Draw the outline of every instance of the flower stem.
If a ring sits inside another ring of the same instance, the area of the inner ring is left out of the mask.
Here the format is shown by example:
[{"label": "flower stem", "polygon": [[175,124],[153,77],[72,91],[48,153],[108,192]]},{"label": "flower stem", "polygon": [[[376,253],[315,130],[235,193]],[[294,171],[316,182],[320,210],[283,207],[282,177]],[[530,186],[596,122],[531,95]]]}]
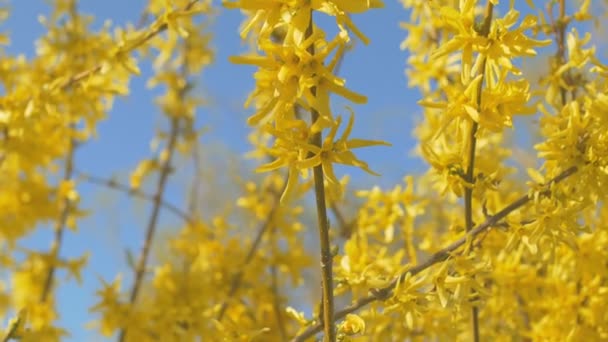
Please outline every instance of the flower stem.
[{"label": "flower stem", "polygon": [[[59,257],[60,249],[62,244],[65,227],[69,217],[72,206],[70,198],[63,198],[61,203],[61,209],[59,217],[54,226],[54,238],[52,243],[50,252],[51,256],[51,262],[44,282],[40,300],[41,303],[46,302],[52,291],[56,268],[56,263]],[[71,135],[72,132],[75,128],[73,124],[69,124],[70,134],[65,161],[63,180],[65,182],[69,181],[73,178],[74,168],[75,151],[77,144]],[[71,2],[69,9],[70,17],[75,24],[78,19],[77,2]],[[77,27],[76,23],[73,27]]]},{"label": "flower stem", "polygon": [[[62,243],[66,223],[70,214],[71,206],[71,201],[67,198],[62,199],[62,208],[58,219],[54,227],[54,237],[50,252],[52,263],[56,262],[58,260],[60,248]],[[70,139],[65,164],[63,181],[67,181],[71,180],[73,176],[75,143],[71,137]],[[51,264],[46,275],[40,300],[43,304],[47,300],[52,291],[54,277],[56,269],[56,264]]]},{"label": "flower stem", "polygon": [[[322,164],[313,167],[314,182],[314,186],[316,201],[318,225],[320,242],[321,256],[322,290],[322,315],[325,338],[324,342],[335,342],[336,336],[334,325],[334,305],[333,282],[332,259],[329,232],[330,226],[327,211],[324,182],[324,174]],[[311,141],[315,146],[322,147],[322,132],[317,132],[313,134]],[[313,32],[313,15],[314,11],[311,8],[310,21],[305,34],[306,38],[312,36]],[[313,124],[319,119],[319,114],[313,107],[311,110],[311,124]],[[314,42],[308,47],[308,51],[311,55],[315,54]],[[317,87],[311,87],[311,93],[316,96]]]},{"label": "flower stem", "polygon": [[281,341],[287,341],[287,333],[285,324],[283,316],[283,311],[281,305],[281,297],[279,285],[279,281],[278,266],[276,261],[278,257],[277,250],[278,246],[277,235],[277,227],[275,226],[271,231],[271,239],[273,255],[274,261],[270,268],[271,278],[271,289],[273,296],[273,310],[275,315],[276,323],[277,324],[281,339]]},{"label": "flower stem", "polygon": [[[106,179],[88,174],[80,171],[75,171],[76,175],[83,181],[92,184],[123,192],[130,196],[137,197],[152,202],[156,201],[156,197],[139,189],[133,188],[131,186],[117,182],[113,179]],[[192,215],[173,204],[161,198],[161,206],[173,213],[180,218],[186,223],[190,225],[194,225],[196,221]]]},{"label": "flower stem", "polygon": [[[473,191],[475,179],[474,173],[477,137],[476,136],[479,126],[477,122],[472,122],[469,140],[469,155],[466,175],[465,180],[467,184],[464,196],[465,208],[465,222],[466,232],[468,233],[474,228],[473,215]],[[480,35],[487,37],[489,34],[492,18],[493,10],[493,4],[488,0],[484,21],[481,27]],[[472,319],[473,341],[480,342],[479,323],[479,309],[476,305],[472,305]],[[486,60],[483,56],[483,62],[480,70],[482,79],[477,90],[477,109],[481,116],[481,103],[483,86],[485,75]]]},{"label": "flower stem", "polygon": [[[159,216],[162,205],[162,200],[171,169],[171,163],[177,141],[179,130],[179,118],[172,118],[170,132],[167,147],[168,154],[161,167],[160,173],[154,197],[153,207],[146,230],[145,240],[136,265],[133,285],[130,292],[129,301],[131,305],[135,305],[143,280],[146,269],[149,256],[157,226]],[[126,329],[123,328],[119,334],[118,341],[124,341],[126,337]]]},{"label": "flower stem", "polygon": [[[233,298],[240,287],[242,283],[242,279],[246,268],[253,260],[253,259],[260,247],[263,238],[267,231],[273,228],[275,216],[280,207],[279,198],[280,200],[280,194],[282,194],[287,183],[287,178],[286,176],[284,183],[282,192],[274,193],[274,204],[267,218],[260,227],[256,236],[246,255],[244,262],[236,274],[232,278],[228,293],[227,298]],[[228,301],[224,301],[221,305],[216,318],[217,322],[221,322],[229,305]]]}]

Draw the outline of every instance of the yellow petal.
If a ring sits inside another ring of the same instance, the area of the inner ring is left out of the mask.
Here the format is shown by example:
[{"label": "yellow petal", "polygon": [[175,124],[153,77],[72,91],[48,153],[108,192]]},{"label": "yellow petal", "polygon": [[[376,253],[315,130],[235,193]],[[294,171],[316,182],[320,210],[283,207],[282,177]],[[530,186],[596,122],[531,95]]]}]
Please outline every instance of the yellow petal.
[{"label": "yellow petal", "polygon": [[336,85],[335,83],[331,82],[327,82],[327,86],[332,92],[341,96],[355,103],[359,104],[363,104],[367,102],[367,97],[365,96],[352,91],[342,86]]},{"label": "yellow petal", "polygon": [[256,169],[256,172],[266,172],[275,170],[280,168],[286,165],[286,163],[284,159],[283,158],[279,158],[269,163],[265,164],[261,166]]},{"label": "yellow petal", "polygon": [[376,146],[380,145],[387,146],[391,146],[393,145],[389,143],[384,141],[374,140],[356,139],[352,139],[348,141],[347,140],[346,146],[350,149],[354,148],[358,148],[372,146]]},{"label": "yellow petal", "polygon": [[294,167],[290,167],[289,169],[289,173],[287,183],[282,195],[280,199],[280,203],[282,204],[286,203],[286,201],[290,199],[290,197],[297,186],[298,180],[299,171]]}]

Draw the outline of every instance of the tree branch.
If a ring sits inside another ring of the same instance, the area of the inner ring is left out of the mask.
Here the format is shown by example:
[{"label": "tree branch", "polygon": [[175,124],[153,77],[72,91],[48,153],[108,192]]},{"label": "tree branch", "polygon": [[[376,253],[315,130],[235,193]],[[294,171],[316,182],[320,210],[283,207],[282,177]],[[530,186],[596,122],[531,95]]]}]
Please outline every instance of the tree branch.
[{"label": "tree branch", "polygon": [[18,331],[23,319],[23,308],[22,310],[18,312],[16,317],[10,320],[7,330],[2,338],[2,342],[8,342],[12,339],[19,339],[19,336],[17,336],[17,331]]},{"label": "tree branch", "polygon": [[[171,169],[171,161],[175,150],[179,129],[179,118],[175,117],[171,119],[171,125],[167,149],[168,154],[162,165],[154,198],[153,206],[146,232],[144,243],[139,257],[135,271],[135,278],[133,286],[131,290],[129,300],[132,305],[134,305],[139,293],[147,265],[148,259],[156,229],[161,206],[162,198]],[[126,328],[123,328],[119,334],[118,340],[122,342],[125,338],[126,334]]]},{"label": "tree branch", "polygon": [[[321,255],[322,301],[323,314],[322,313],[325,336],[325,341],[330,342],[335,342],[336,336],[334,325],[334,307],[332,259],[329,231],[330,228],[325,196],[324,177],[324,173],[322,163],[313,167],[314,185],[317,211],[317,215]],[[320,148],[322,147],[322,132],[317,132],[312,135],[311,143]],[[309,38],[313,33],[313,16],[314,12],[311,8],[310,21],[304,36]],[[311,125],[315,123],[319,118],[319,113],[313,108],[311,108]],[[315,54],[314,42],[308,47],[308,51],[311,55]],[[317,91],[316,87],[311,87],[311,92],[314,97]]]},{"label": "tree branch", "polygon": [[[165,19],[161,17],[155,20],[148,29],[143,31],[135,41],[136,42],[119,51],[118,54],[123,54],[131,52],[145,43],[157,35],[163,32],[168,28],[168,24],[161,21]],[[73,75],[58,84],[57,89],[64,90],[85,79],[88,77],[101,71],[104,64],[101,63],[96,66]],[[199,0],[192,0],[184,7],[183,11],[186,11],[193,7]]]},{"label": "tree branch", "polygon": [[[90,175],[79,171],[75,171],[77,177],[88,183],[102,186],[126,193],[145,200],[153,202],[156,201],[156,197],[152,195],[147,194],[143,191],[118,182],[112,179],[106,179]],[[195,219],[175,205],[162,199],[160,201],[160,205],[170,211],[190,225],[195,224]]]},{"label": "tree branch", "polygon": [[[464,195],[465,224],[466,232],[472,231],[474,225],[473,218],[473,192],[475,180],[475,163],[477,139],[477,134],[479,125],[477,121],[473,121],[469,138],[470,144],[468,164],[465,179],[466,185]],[[488,0],[485,15],[479,34],[484,37],[488,36],[490,31],[493,12],[493,3]],[[477,110],[481,116],[482,102],[482,94],[485,75],[486,57],[482,55],[483,61],[480,70],[481,78],[477,90]],[[473,342],[480,342],[479,327],[479,309],[476,305],[472,305],[472,318]]]},{"label": "tree branch", "polygon": [[[61,206],[62,208],[58,219],[54,227],[54,239],[52,244],[50,253],[51,255],[51,263],[45,279],[41,296],[40,301],[45,302],[50,294],[52,289],[55,271],[57,266],[53,264],[58,257],[63,238],[66,223],[68,219],[71,208],[71,200],[68,198],[64,198]],[[70,181],[73,177],[74,163],[75,142],[70,136],[69,140],[68,153],[66,157],[63,181]]]},{"label": "tree branch", "polygon": [[[271,290],[273,294],[273,310],[275,314],[276,321],[282,341],[287,341],[288,337],[286,329],[285,322],[283,318],[283,312],[281,308],[280,297],[280,293],[278,277],[278,269],[275,258],[273,263],[270,268],[271,276]],[[276,238],[276,225],[271,231],[272,237],[272,241],[273,255],[276,259],[276,249],[278,248]]]},{"label": "tree branch", "polygon": [[[423,262],[411,268],[397,277],[386,287],[379,289],[374,289],[372,294],[359,299],[352,304],[334,313],[333,319],[337,320],[366,306],[371,303],[384,300],[390,297],[393,290],[399,282],[403,281],[408,274],[412,276],[416,275],[436,264],[445,260],[455,251],[466,243],[469,239],[472,240],[478,235],[496,225],[511,213],[528,203],[532,199],[527,193],[513,202],[494,215],[489,217],[481,224],[477,226],[461,238],[432,255]],[[323,325],[317,323],[306,329],[292,339],[292,342],[302,342],[318,333],[323,329]],[[547,188],[562,181],[575,173],[579,170],[577,166],[572,166],[561,173],[546,184]],[[550,194],[550,190],[544,190],[541,195],[546,196]]]},{"label": "tree branch", "polygon": [[[228,293],[228,298],[233,297],[236,293],[242,283],[242,278],[244,274],[244,270],[253,259],[260,245],[264,235],[272,226],[274,217],[280,206],[279,199],[283,191],[274,194],[275,201],[267,219],[263,223],[260,227],[254,241],[250,247],[242,266],[237,273],[233,276]],[[217,321],[221,321],[225,313],[228,306],[228,301],[224,301],[221,306],[216,317]],[[284,186],[287,186],[287,180],[284,181]]]}]

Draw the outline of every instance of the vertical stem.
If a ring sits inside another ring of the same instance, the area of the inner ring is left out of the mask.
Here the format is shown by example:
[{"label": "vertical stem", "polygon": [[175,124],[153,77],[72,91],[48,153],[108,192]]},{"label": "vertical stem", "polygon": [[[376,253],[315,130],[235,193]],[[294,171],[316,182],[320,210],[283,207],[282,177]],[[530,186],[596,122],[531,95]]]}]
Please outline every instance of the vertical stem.
[{"label": "vertical stem", "polygon": [[[473,121],[469,137],[470,145],[468,162],[465,178],[466,184],[464,197],[465,207],[465,225],[467,234],[474,228],[473,215],[473,190],[475,179],[474,171],[475,165],[476,144],[477,140],[476,136],[478,129],[478,123]],[[493,9],[493,4],[488,0],[484,21],[481,27],[480,35],[487,37],[489,33],[492,19]],[[480,342],[479,323],[479,308],[473,304],[472,311],[472,318],[473,340],[476,342]],[[483,86],[485,75],[486,61],[485,57],[481,57],[484,58],[480,70],[482,79],[477,90],[477,109],[481,116],[481,102]]]},{"label": "vertical stem", "polygon": [[[179,118],[175,117],[171,119],[171,125],[167,150],[168,154],[161,167],[160,173],[154,197],[152,212],[147,225],[145,238],[143,246],[139,256],[135,271],[135,278],[133,286],[131,289],[129,300],[131,305],[135,305],[143,280],[156,229],[161,207],[163,196],[171,169],[171,163],[175,148],[179,131]],[[126,336],[126,330],[124,327],[119,334],[118,341],[124,341]]]},{"label": "vertical stem", "polygon": [[[51,263],[45,279],[40,299],[42,303],[46,302],[52,291],[53,284],[56,267],[56,263],[58,259],[61,246],[63,239],[64,232],[71,208],[71,202],[69,198],[59,199],[62,200],[59,217],[54,226],[54,237],[51,248]],[[68,149],[64,169],[63,181],[68,181],[72,179],[74,175],[74,162],[76,142],[71,135],[74,126],[70,121],[69,125],[70,133],[67,149]],[[69,4],[69,15],[72,22],[72,29],[67,25],[69,39],[74,41],[78,40],[78,36],[75,31],[78,26],[78,21],[77,2],[72,0]],[[71,115],[67,118],[71,119]]]},{"label": "vertical stem", "polygon": [[[262,239],[265,234],[274,224],[275,215],[280,208],[279,200],[280,192],[275,195],[275,201],[266,221],[261,226],[258,230],[258,232],[251,246],[248,251],[242,266],[232,278],[227,297],[232,299],[242,284],[242,280],[246,268],[255,256],[262,242]],[[221,322],[229,304],[228,301],[224,301],[221,305],[216,318],[217,322]],[[287,178],[283,184],[287,185]]]},{"label": "vertical stem", "polygon": [[[559,0],[559,15],[557,23],[555,24],[556,36],[558,48],[557,53],[558,63],[561,67],[561,65],[565,64],[566,56],[565,57],[566,50],[565,33],[567,24],[564,22],[565,18],[565,0]],[[565,106],[567,102],[566,96],[567,94],[567,90],[564,86],[560,86],[560,91],[562,106]],[[569,80],[569,71],[567,71],[564,76],[567,83]]]},{"label": "vertical stem", "polygon": [[3,342],[9,342],[13,339],[17,340],[17,332],[19,328],[22,323],[22,312],[19,312],[16,317],[9,322],[9,326],[7,330],[1,340]]},{"label": "vertical stem", "polygon": [[198,144],[194,144],[192,152],[193,168],[193,175],[191,183],[191,189],[189,195],[188,208],[189,216],[195,218],[203,217],[200,213],[200,209],[199,202],[200,198],[201,170],[201,166],[202,164]]},{"label": "vertical stem", "polygon": [[[333,281],[332,260],[329,232],[329,218],[328,220],[324,183],[324,173],[321,163],[313,168],[314,182],[320,243],[321,255],[322,289],[322,314],[325,338],[324,342],[335,342],[336,338],[333,315],[334,311]],[[317,132],[312,137],[311,141],[315,146],[322,147],[322,132]],[[310,21],[305,34],[306,38],[312,36],[313,32],[313,11],[311,8]],[[319,119],[319,114],[315,109],[311,109],[311,124],[313,124]],[[315,54],[314,42],[307,50],[311,55]],[[317,91],[316,87],[312,87],[311,91],[314,97]]]},{"label": "vertical stem", "polygon": [[[59,217],[54,226],[54,239],[52,244],[50,253],[51,255],[51,263],[45,279],[41,296],[40,301],[45,303],[52,291],[54,276],[56,269],[55,263],[59,256],[59,252],[62,242],[66,223],[68,219],[71,207],[71,203],[69,199],[65,198],[62,203],[62,208]],[[65,162],[63,181],[68,181],[73,178],[74,166],[74,162],[75,142],[70,136],[69,140],[68,153]]]},{"label": "vertical stem", "polygon": [[278,227],[274,226],[271,232],[271,239],[273,255],[274,261],[270,268],[271,276],[271,287],[273,295],[273,310],[275,315],[276,321],[281,338],[282,341],[288,341],[287,333],[280,302],[281,298],[278,277],[278,268],[276,262],[276,249],[278,248],[276,238],[277,233],[276,231]]},{"label": "vertical stem", "polygon": [[[166,113],[170,120],[170,130],[166,150],[166,155],[161,162],[160,172],[154,196],[153,206],[146,230],[145,240],[135,269],[135,280],[130,295],[130,302],[131,306],[135,305],[143,280],[146,270],[147,264],[155,233],[158,224],[158,220],[163,202],[163,197],[172,167],[171,163],[175,152],[180,132],[180,123],[183,118],[178,115],[182,113],[172,113],[168,111]],[[187,60],[184,60],[181,65],[179,75],[184,80],[183,84],[178,90],[177,97],[183,101],[191,87],[187,79],[190,71],[188,68]],[[123,342],[126,337],[126,327],[119,332],[118,341]],[[184,40],[182,47],[184,53],[188,53],[189,47],[188,40]],[[187,8],[193,5],[198,0],[193,0],[188,4]]]}]

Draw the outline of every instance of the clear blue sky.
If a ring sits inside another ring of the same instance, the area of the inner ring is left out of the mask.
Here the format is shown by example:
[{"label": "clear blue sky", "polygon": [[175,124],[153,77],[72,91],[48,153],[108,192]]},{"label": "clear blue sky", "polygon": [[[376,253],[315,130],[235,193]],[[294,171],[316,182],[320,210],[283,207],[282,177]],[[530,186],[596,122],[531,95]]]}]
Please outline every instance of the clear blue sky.
[{"label": "clear blue sky", "polygon": [[[399,181],[404,174],[422,171],[424,165],[408,156],[415,143],[411,137],[412,126],[420,111],[415,104],[419,97],[415,91],[407,88],[404,73],[406,54],[398,48],[405,35],[397,24],[409,17],[397,0],[387,0],[385,8],[354,17],[359,27],[372,40],[370,45],[357,44],[353,52],[347,54],[340,73],[346,77],[349,88],[368,96],[368,104],[354,107],[357,117],[353,136],[372,139],[383,139],[393,144],[392,148],[378,147],[359,150],[358,155],[385,177],[375,178],[355,169],[348,170],[359,184],[369,185],[375,183],[387,187]],[[123,285],[130,285],[131,278],[124,261],[123,248],[131,248],[136,254],[141,245],[146,218],[147,204],[134,204],[133,200],[123,194],[86,184],[79,184],[84,209],[91,209],[95,214],[79,222],[79,233],[68,231],[62,249],[62,257],[76,257],[87,251],[91,252],[90,262],[84,275],[83,285],[77,285],[74,281],[64,282],[60,272],[58,298],[61,317],[60,325],[72,332],[71,341],[99,340],[96,334],[86,329],[83,325],[94,317],[87,312],[93,302],[93,293],[100,286],[99,277],[111,281],[119,271],[123,273]],[[245,117],[249,113],[242,108],[242,103],[253,86],[252,73],[254,69],[230,64],[226,57],[245,51],[238,37],[238,28],[242,18],[239,12],[220,9],[213,27],[216,61],[204,74],[200,87],[211,101],[209,106],[198,111],[198,126],[207,126],[210,132],[202,138],[203,143],[221,141],[236,154],[247,150]],[[98,138],[78,150],[76,162],[78,169],[99,176],[120,175],[126,184],[128,172],[134,168],[138,161],[151,156],[149,144],[156,127],[164,123],[145,86],[150,66],[142,65],[143,75],[132,80],[132,93],[128,98],[118,99],[107,120],[99,125]],[[10,18],[1,28],[10,32],[12,42],[8,51],[33,56],[34,40],[45,32],[37,20],[37,15],[48,13],[49,7],[41,0],[10,1],[12,9]],[[145,4],[145,0],[81,0],[80,10],[96,17],[96,27],[108,18],[118,25],[137,21]],[[167,199],[179,205],[185,205],[184,187],[189,179],[173,177]],[[26,241],[27,247],[48,250],[51,235],[42,233]],[[170,212],[162,212],[161,227],[169,227],[179,222]],[[345,102],[336,102],[338,110]]]}]

